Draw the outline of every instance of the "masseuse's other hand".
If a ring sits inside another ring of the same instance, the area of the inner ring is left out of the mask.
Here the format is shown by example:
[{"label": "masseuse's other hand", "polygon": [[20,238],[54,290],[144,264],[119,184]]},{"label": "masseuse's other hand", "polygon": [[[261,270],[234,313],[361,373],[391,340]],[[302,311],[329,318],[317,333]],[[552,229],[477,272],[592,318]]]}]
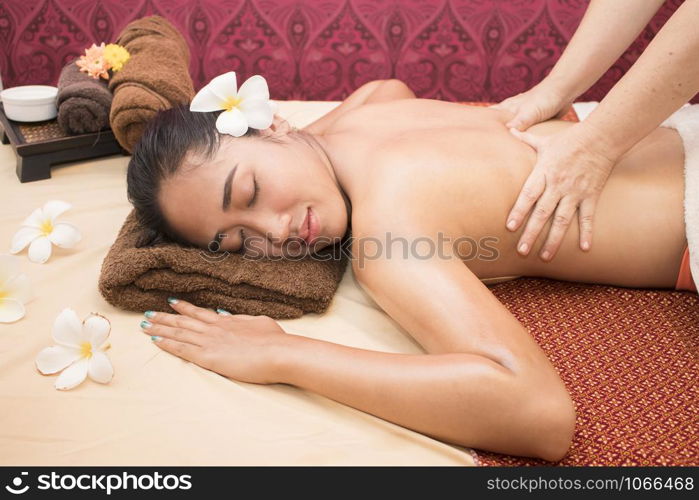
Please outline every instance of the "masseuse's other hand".
[{"label": "masseuse's other hand", "polygon": [[572,103],[572,99],[568,99],[556,86],[545,80],[526,92],[509,98],[491,107],[495,109],[502,109],[510,112],[515,116],[505,125],[509,128],[515,128],[522,131],[537,123],[556,117],[562,117],[569,109]]},{"label": "masseuse's other hand", "polygon": [[143,332],[154,337],[153,343],[161,349],[212,371],[239,381],[266,384],[277,382],[275,372],[278,348],[289,337],[274,319],[267,316],[231,315],[227,313],[217,313],[209,309],[201,308],[183,300],[179,300],[169,305],[179,314],[148,311],[141,325]]},{"label": "masseuse's other hand", "polygon": [[536,164],[526,181],[506,221],[508,230],[516,231],[531,210],[531,215],[517,245],[520,254],[528,255],[547,221],[553,216],[547,238],[539,254],[544,261],[549,261],[555,256],[577,210],[581,250],[589,250],[592,244],[593,222],[596,205],[603,188],[616,160],[608,156],[605,147],[599,139],[594,138],[581,122],[553,135],[538,136],[511,128],[511,133],[534,148],[538,152]]}]

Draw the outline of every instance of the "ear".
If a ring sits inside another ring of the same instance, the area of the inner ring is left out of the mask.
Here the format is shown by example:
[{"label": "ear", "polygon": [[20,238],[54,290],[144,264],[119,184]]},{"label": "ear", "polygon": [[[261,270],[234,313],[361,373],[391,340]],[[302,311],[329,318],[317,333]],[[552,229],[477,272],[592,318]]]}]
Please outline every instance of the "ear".
[{"label": "ear", "polygon": [[273,121],[269,128],[260,130],[260,135],[264,137],[268,136],[275,137],[280,137],[290,133],[291,127],[289,123],[279,115],[275,114]]}]

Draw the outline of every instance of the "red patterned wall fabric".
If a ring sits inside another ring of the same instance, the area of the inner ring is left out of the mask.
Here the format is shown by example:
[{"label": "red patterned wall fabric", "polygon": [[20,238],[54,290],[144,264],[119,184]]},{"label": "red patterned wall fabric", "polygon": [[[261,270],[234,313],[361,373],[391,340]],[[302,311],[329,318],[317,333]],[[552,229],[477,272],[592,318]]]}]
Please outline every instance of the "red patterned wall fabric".
[{"label": "red patterned wall fabric", "polygon": [[[191,73],[197,89],[217,74],[234,69],[241,80],[257,72],[268,79],[273,99],[339,100],[370,79],[397,77],[405,81],[419,96],[456,101],[496,101],[528,89],[544,77],[556,61],[580,21],[589,0],[75,0],[1,0],[0,5],[0,67],[4,88],[26,84],[56,84],[60,68],[94,42],[111,42],[128,22],[153,13],[168,18],[186,36],[192,52]],[[638,57],[645,46],[683,0],[669,0],[631,47],[581,100],[599,100]]]}]

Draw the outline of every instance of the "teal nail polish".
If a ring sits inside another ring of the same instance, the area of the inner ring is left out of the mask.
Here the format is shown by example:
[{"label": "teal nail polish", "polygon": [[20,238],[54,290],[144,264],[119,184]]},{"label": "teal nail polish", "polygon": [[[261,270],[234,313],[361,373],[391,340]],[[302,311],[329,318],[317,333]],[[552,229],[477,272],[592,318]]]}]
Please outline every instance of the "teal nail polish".
[{"label": "teal nail polish", "polygon": [[151,336],[151,340],[154,342],[158,342],[158,341],[162,340],[162,337],[158,336]]},{"label": "teal nail polish", "polygon": [[217,308],[217,313],[223,315],[231,315],[231,313],[230,312],[220,308]]},{"label": "teal nail polish", "polygon": [[173,297],[168,297],[167,301],[168,301],[169,304],[174,304],[178,303],[178,299],[177,299]]},{"label": "teal nail polish", "polygon": [[156,312],[149,310],[144,313],[145,318],[146,317],[149,318],[149,319],[154,317]]},{"label": "teal nail polish", "polygon": [[146,320],[143,320],[140,324],[141,328],[144,329],[150,328],[152,325],[152,323]]}]

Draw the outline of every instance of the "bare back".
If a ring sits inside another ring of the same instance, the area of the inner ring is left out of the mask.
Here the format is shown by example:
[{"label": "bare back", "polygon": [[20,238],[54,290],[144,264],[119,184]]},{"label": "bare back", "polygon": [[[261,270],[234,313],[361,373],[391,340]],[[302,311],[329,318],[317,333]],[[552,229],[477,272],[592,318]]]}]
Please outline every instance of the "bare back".
[{"label": "bare back", "polygon": [[[463,238],[458,252],[471,271],[480,279],[504,276],[536,276],[575,281],[638,287],[673,287],[685,244],[683,212],[683,153],[681,140],[674,130],[659,128],[638,144],[623,157],[612,172],[601,196],[596,210],[592,249],[586,253],[579,249],[577,223],[572,224],[555,258],[546,264],[536,256],[551,222],[545,226],[532,252],[525,258],[514,249],[524,226],[513,234],[505,228],[505,220],[535,162],[536,152],[509,134],[504,124],[510,117],[508,112],[425,99],[406,99],[367,105],[351,111],[337,121],[328,133],[359,146],[343,161],[372,166],[361,193],[353,198],[352,228],[355,236],[383,237],[386,231],[409,238],[424,236],[437,238],[437,232],[454,240]],[[548,135],[573,124],[552,119],[528,129],[535,134]],[[474,253],[473,242],[480,246]]]}]

